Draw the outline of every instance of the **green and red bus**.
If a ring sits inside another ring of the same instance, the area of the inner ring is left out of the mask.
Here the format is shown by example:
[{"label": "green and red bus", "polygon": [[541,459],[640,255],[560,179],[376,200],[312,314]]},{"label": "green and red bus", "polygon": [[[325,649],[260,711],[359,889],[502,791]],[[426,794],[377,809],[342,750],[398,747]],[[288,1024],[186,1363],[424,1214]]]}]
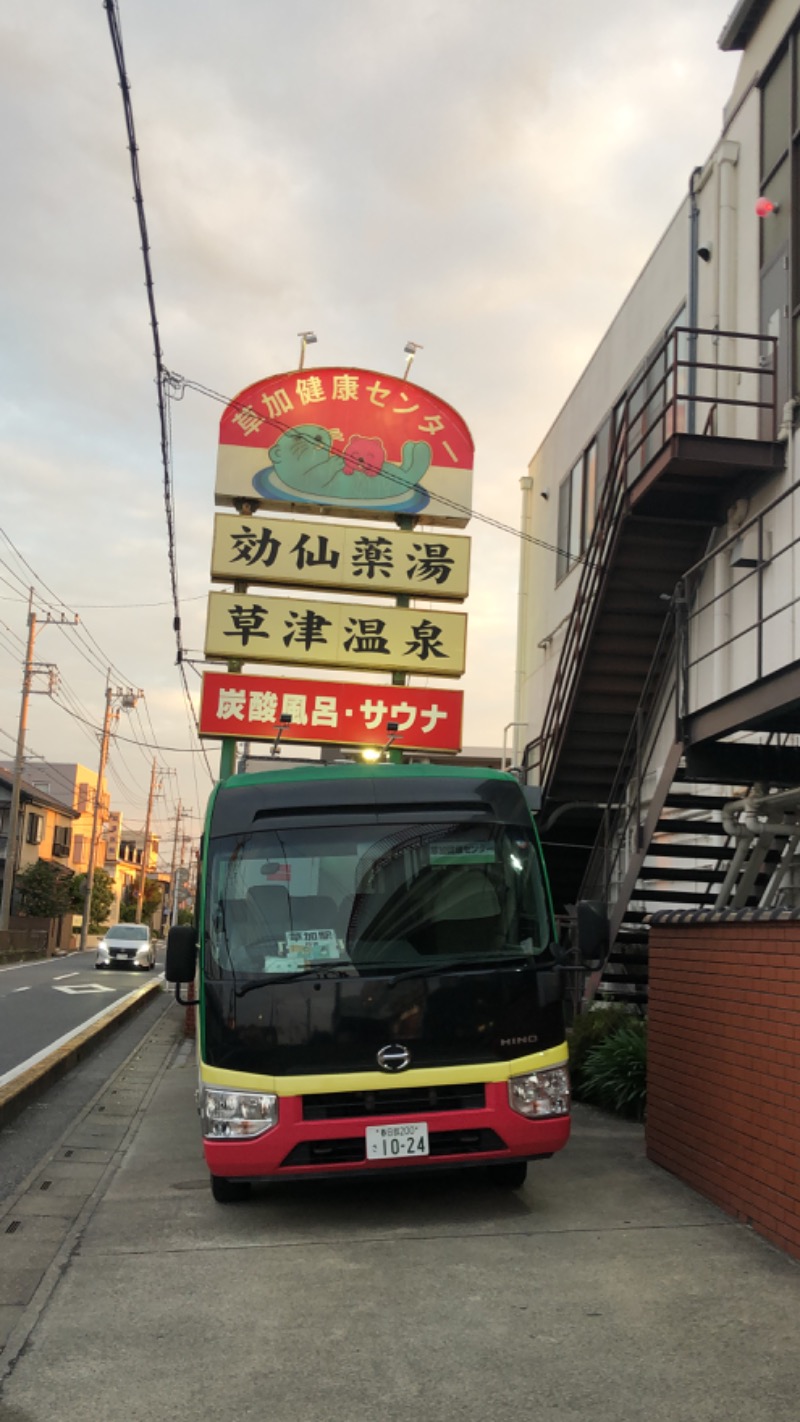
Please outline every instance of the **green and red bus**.
[{"label": "green and red bus", "polygon": [[[242,1199],[252,1182],[480,1165],[498,1182],[519,1187],[529,1161],[553,1155],[566,1144],[570,1129],[570,1093],[564,1017],[565,978],[541,849],[527,795],[513,775],[466,766],[313,764],[224,779],[212,792],[204,830],[196,925],[171,929],[167,950],[167,979],[178,986],[197,981],[199,1100],[204,1149],[216,1200]],[[607,921],[594,904],[578,906],[580,948],[588,967],[601,958],[607,941]]]}]

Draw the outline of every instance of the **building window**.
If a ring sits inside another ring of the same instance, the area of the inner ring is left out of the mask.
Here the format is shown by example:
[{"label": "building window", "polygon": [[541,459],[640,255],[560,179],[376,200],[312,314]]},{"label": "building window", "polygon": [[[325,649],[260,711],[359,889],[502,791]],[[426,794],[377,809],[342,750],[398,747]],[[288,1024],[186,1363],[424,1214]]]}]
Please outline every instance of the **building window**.
[{"label": "building window", "polygon": [[761,167],[762,176],[769,174],[787,154],[789,142],[789,127],[791,119],[791,73],[788,49],[786,50],[770,74],[763,87],[762,94]]},{"label": "building window", "polygon": [[83,863],[87,856],[87,850],[88,836],[80,835],[76,835],[73,844],[73,859],[75,863],[79,865]]},{"label": "building window", "polygon": [[557,584],[565,577],[578,559],[582,550],[583,489],[583,456],[576,463],[559,487],[556,580]]},{"label": "building window", "polygon": [[52,851],[53,857],[60,857],[65,858],[69,856],[71,844],[71,828],[68,826],[54,826]]},{"label": "building window", "polygon": [[578,561],[586,550],[594,527],[602,485],[599,476],[598,439],[594,438],[559,487],[556,583],[560,582]]},{"label": "building window", "polygon": [[582,551],[586,550],[594,527],[597,508],[599,499],[600,487],[598,477],[598,443],[596,438],[588,447],[584,455],[583,493],[582,542]]},{"label": "building window", "polygon": [[40,814],[33,812],[29,812],[27,819],[27,829],[26,840],[28,844],[35,845],[40,844],[43,838],[44,828],[44,817]]}]

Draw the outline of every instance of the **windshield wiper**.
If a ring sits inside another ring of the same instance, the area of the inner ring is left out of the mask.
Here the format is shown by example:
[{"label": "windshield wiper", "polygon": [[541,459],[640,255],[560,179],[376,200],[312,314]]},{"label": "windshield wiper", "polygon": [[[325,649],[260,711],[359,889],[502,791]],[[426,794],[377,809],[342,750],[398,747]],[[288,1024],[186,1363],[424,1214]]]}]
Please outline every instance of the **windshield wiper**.
[{"label": "windshield wiper", "polygon": [[308,968],[286,973],[266,973],[257,979],[248,981],[235,988],[235,996],[241,997],[253,991],[275,984],[283,984],[304,979],[314,980],[333,979],[356,976],[351,970],[345,967],[327,968]]},{"label": "windshield wiper", "polygon": [[388,985],[392,986],[399,981],[411,978],[421,978],[465,971],[491,971],[497,966],[528,965],[534,961],[530,954],[508,954],[506,955],[494,955],[490,958],[470,958],[432,964],[422,964],[395,974],[388,980]]}]

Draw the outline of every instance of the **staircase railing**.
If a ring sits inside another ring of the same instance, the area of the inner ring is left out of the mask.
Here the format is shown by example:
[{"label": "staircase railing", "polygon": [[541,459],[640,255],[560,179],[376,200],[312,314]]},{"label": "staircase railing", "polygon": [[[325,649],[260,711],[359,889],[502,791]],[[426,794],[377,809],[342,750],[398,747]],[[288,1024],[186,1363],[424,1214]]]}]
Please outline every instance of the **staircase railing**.
[{"label": "staircase railing", "polygon": [[611,907],[616,903],[612,887],[623,879],[628,853],[641,849],[645,804],[643,793],[644,782],[661,742],[661,734],[675,704],[673,697],[677,682],[674,654],[676,631],[674,618],[668,617],[665,621],[637,707],[609,796],[601,827],[589,860],[578,897],[601,898]]},{"label": "staircase railing", "polygon": [[[675,436],[694,429],[697,410],[708,410],[701,438],[716,438],[718,407],[733,407],[762,424],[760,438],[775,439],[777,427],[777,339],[759,334],[675,327],[666,335],[646,361],[627,393],[614,434],[608,472],[597,509],[594,526],[583,557],[583,565],[539,735],[525,746],[523,762],[526,778],[537,779],[545,794],[562,746],[583,660],[589,645],[603,587],[620,529],[620,515],[630,486]],[[749,362],[724,358],[734,341],[751,350],[754,341],[761,354]],[[735,376],[740,383],[740,393],[726,396],[722,391]]]},{"label": "staircase railing", "polygon": [[603,584],[611,552],[619,532],[620,522],[619,515],[626,493],[627,440],[627,403],[615,434],[608,474],[598,506],[593,530],[585,553],[574,604],[570,615],[542,725],[540,735],[526,746],[523,763],[526,775],[538,770],[538,783],[545,787],[551,773],[566,726],[566,713],[575,691],[580,665],[588,643],[598,604],[598,595]]}]

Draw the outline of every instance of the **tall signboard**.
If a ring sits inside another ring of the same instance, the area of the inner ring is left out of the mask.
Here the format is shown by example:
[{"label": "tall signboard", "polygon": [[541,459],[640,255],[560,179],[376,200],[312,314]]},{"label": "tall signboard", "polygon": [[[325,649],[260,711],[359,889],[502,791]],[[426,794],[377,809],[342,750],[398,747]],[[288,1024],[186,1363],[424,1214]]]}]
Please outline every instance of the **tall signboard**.
[{"label": "tall signboard", "polygon": [[375,529],[322,521],[251,517],[218,513],[215,518],[211,574],[213,582],[244,582],[378,595],[396,594],[460,602],[468,595],[470,539],[450,533],[405,532],[391,527]]},{"label": "tall signboard", "polygon": [[221,420],[215,501],[223,505],[256,498],[268,509],[305,512],[312,508],[333,515],[392,520],[399,514],[420,517],[427,523],[464,527],[470,518],[474,448],[469,430],[455,410],[429,392],[400,378],[356,368],[337,367],[289,372],[248,386],[226,409]]},{"label": "tall signboard", "polygon": [[358,670],[418,672],[422,674],[452,677],[464,674],[466,655],[466,614],[459,612],[427,611],[370,604],[314,601],[299,596],[273,597],[214,591],[210,594],[205,647],[207,658]]},{"label": "tall signboard", "polygon": [[[461,748],[462,692],[431,690],[429,679],[461,677],[466,665],[466,614],[444,604],[463,602],[469,588],[469,539],[451,531],[465,526],[471,515],[473,443],[466,425],[454,409],[429,392],[401,378],[347,366],[294,371],[254,383],[228,405],[221,419],[215,500],[225,510],[216,514],[210,576],[220,587],[210,593],[205,644],[206,658],[227,662],[227,672],[206,672],[201,707],[200,734],[223,737],[223,764],[230,768],[234,740],[276,740],[279,727],[285,741],[371,746],[391,743],[398,749],[456,751]],[[298,679],[297,671],[390,672],[390,686]],[[248,663],[270,664],[270,674],[255,677],[242,669]],[[425,678],[425,688],[407,686],[409,673]],[[289,667],[291,676],[274,671],[275,666]]]},{"label": "tall signboard", "polygon": [[277,675],[256,675],[210,672],[204,678],[200,715],[201,735],[212,737],[234,736],[243,740],[273,739],[282,715],[291,717],[287,739],[297,743],[328,744],[347,746],[378,747],[385,744],[387,723],[397,724],[397,741],[407,750],[456,753],[461,745],[463,693],[441,688],[398,687],[294,678]]}]

